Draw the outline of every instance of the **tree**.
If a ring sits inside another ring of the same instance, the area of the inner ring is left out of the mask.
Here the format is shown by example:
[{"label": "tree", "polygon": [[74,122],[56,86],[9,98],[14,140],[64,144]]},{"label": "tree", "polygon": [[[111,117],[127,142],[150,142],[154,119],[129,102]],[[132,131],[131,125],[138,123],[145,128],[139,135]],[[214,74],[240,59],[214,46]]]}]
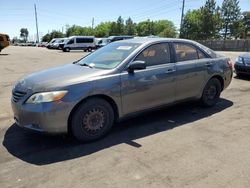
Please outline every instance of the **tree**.
[{"label": "tree", "polygon": [[100,37],[108,37],[111,29],[111,24],[113,23],[109,22],[103,22],[101,23],[95,27],[95,36]]},{"label": "tree", "polygon": [[221,10],[221,14],[223,22],[222,27],[222,32],[224,39],[231,38],[234,36],[236,39],[237,37],[237,36],[240,31],[238,31],[242,28],[240,28],[238,23],[241,18],[241,14],[238,0],[224,0],[222,4]]},{"label": "tree", "polygon": [[201,11],[200,17],[201,21],[200,20],[201,26],[201,39],[205,39],[218,38],[219,36],[219,32],[221,27],[221,23],[220,12],[219,13],[220,8],[217,6],[216,8],[216,4],[215,0],[206,0],[205,5],[201,7],[200,11]]},{"label": "tree", "polygon": [[243,30],[241,34],[242,39],[243,38],[247,38],[248,33],[250,33],[250,11],[247,11],[242,13],[243,17],[241,21],[243,25]]},{"label": "tree", "polygon": [[176,29],[173,23],[174,22],[172,22],[168,20],[159,20],[154,22],[154,26],[155,34],[161,37],[169,37],[173,38],[176,37],[177,34]]},{"label": "tree", "polygon": [[135,35],[136,28],[136,24],[134,23],[133,22],[131,18],[129,17],[126,21],[125,30],[125,34],[128,35]]},{"label": "tree", "polygon": [[155,35],[155,33],[154,22],[149,20],[149,18],[147,21],[143,21],[138,23],[136,27],[137,32],[138,36],[144,36]]},{"label": "tree", "polygon": [[185,15],[183,21],[183,25],[182,25],[180,38],[184,38],[196,40],[201,39],[201,14],[202,14],[200,9],[198,9],[196,10],[188,11]]},{"label": "tree", "polygon": [[117,25],[116,22],[111,22],[110,30],[109,35],[118,35],[117,29]]},{"label": "tree", "polygon": [[68,37],[71,36],[75,36],[86,35],[84,36],[94,35],[95,33],[94,34],[94,29],[93,29],[90,27],[85,27],[74,25],[72,26],[67,28],[66,32],[66,36]]},{"label": "tree", "polygon": [[20,31],[20,37],[23,38],[24,42],[27,42],[28,37],[29,33],[27,28],[21,28]]},{"label": "tree", "polygon": [[219,33],[220,31],[221,26],[220,9],[218,6],[216,8],[216,4],[214,0],[208,0],[204,3],[206,4],[200,8],[195,10],[189,11],[185,14],[183,22],[183,25],[181,29],[181,38],[187,38],[196,40],[203,39],[203,40],[220,37]]},{"label": "tree", "polygon": [[116,27],[117,36],[118,35],[123,35],[124,33],[124,21],[120,15],[117,20]]},{"label": "tree", "polygon": [[52,40],[54,38],[62,38],[66,36],[62,33],[63,32],[53,30],[52,32],[47,34],[43,36],[42,41],[44,42],[48,42]]}]

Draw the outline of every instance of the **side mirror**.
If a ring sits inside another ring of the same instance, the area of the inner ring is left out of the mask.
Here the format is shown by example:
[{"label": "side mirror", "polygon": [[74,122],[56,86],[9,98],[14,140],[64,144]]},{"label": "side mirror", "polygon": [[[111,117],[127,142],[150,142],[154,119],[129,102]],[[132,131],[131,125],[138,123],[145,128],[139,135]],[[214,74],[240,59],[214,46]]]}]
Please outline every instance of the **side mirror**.
[{"label": "side mirror", "polygon": [[129,73],[133,73],[135,69],[136,70],[139,70],[146,69],[146,62],[144,61],[134,61],[129,65],[128,70]]}]

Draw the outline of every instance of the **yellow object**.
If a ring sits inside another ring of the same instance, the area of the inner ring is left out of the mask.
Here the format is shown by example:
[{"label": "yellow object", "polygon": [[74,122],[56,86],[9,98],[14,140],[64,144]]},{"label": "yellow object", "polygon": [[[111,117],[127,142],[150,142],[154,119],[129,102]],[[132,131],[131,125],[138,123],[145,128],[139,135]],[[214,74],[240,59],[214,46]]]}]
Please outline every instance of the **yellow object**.
[{"label": "yellow object", "polygon": [[4,34],[0,33],[0,53],[1,51],[1,50],[5,48],[10,45],[10,39],[8,35],[6,34]]}]

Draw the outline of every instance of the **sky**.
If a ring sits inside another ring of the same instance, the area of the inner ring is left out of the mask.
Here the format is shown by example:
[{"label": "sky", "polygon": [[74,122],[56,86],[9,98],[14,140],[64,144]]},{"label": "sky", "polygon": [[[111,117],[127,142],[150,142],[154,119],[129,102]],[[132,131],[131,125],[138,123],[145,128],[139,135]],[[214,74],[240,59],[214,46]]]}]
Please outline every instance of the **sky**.
[{"label": "sky", "polygon": [[[35,40],[36,33],[35,18],[34,4],[36,4],[37,10],[39,33],[40,37],[53,30],[59,30],[65,32],[65,26],[74,24],[84,26],[92,26],[92,18],[94,18],[94,25],[98,25],[100,22],[111,21],[116,21],[120,15],[125,20],[130,16],[134,22],[140,22],[148,19],[153,20],[167,19],[173,22],[178,30],[180,25],[181,15],[182,0],[104,0],[87,0],[32,0],[0,0],[0,33],[6,33],[10,35],[10,38],[19,37],[21,28],[27,28],[29,32],[29,40]],[[196,9],[205,4],[205,0],[185,0],[185,12],[188,10]],[[239,4],[242,11],[250,11],[250,0],[240,0]],[[223,0],[216,0],[217,5],[221,6]]]}]

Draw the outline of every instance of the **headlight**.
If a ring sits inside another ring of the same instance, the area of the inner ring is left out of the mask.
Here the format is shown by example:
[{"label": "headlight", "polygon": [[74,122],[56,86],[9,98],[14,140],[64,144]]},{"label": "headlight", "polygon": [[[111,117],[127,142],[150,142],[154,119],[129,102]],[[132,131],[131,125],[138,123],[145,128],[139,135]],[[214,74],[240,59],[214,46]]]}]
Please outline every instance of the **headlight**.
[{"label": "headlight", "polygon": [[236,63],[243,64],[243,58],[241,57],[237,57],[236,59]]},{"label": "headlight", "polygon": [[65,96],[68,91],[55,91],[51,92],[45,92],[33,94],[26,102],[26,103],[30,104],[34,104],[48,102],[57,101],[61,99]]}]

